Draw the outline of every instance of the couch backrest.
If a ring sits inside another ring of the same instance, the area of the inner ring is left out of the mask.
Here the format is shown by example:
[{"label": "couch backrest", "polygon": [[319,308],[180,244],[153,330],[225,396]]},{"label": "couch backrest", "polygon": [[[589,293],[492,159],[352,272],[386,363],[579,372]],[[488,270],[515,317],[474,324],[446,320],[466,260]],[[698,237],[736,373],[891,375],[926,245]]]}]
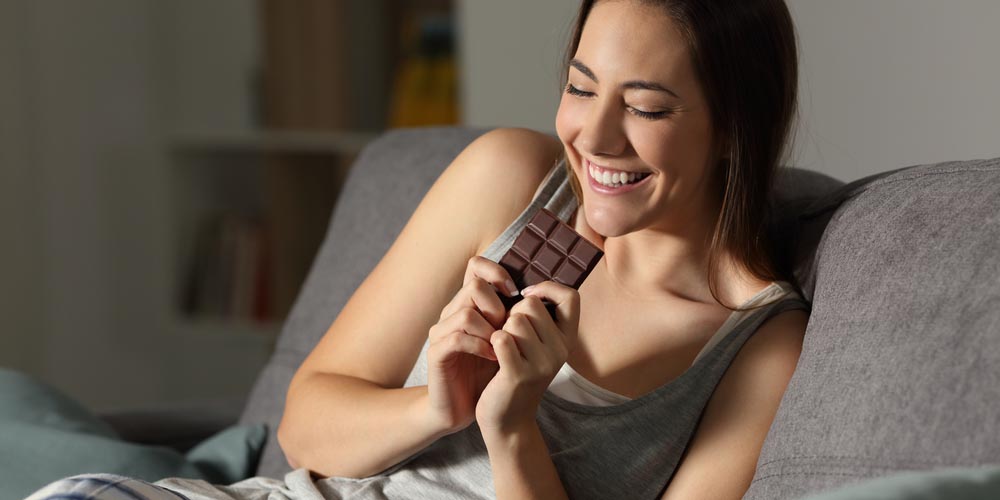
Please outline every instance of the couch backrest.
[{"label": "couch backrest", "polygon": [[813,306],[799,363],[765,442],[747,500],[796,498],[851,482],[898,471],[997,463],[1000,458],[1000,171],[1000,158],[907,167],[856,181],[812,204],[803,220],[828,221],[804,274],[811,281]]},{"label": "couch backrest", "polygon": [[[242,423],[263,422],[270,426],[270,435],[257,471],[258,475],[278,477],[290,470],[273,434],[282,415],[286,391],[294,372],[328,328],[351,295],[381,258],[398,235],[423,196],[444,169],[465,146],[485,131],[456,127],[405,129],[388,132],[368,146],[352,167],[334,210],[327,234],[300,293],[284,326],[274,354],[258,378],[241,419]],[[818,233],[822,230],[799,223],[796,216],[800,210],[842,184],[827,176],[806,170],[788,169],[776,181],[780,223],[779,235],[790,243],[798,241],[797,232],[808,230]]]}]

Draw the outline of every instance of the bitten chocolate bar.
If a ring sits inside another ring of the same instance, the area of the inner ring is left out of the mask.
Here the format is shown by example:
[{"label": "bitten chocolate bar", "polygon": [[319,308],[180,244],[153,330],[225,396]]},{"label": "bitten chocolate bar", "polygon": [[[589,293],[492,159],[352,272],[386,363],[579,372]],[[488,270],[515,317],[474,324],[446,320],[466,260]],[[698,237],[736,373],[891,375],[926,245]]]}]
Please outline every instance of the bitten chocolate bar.
[{"label": "bitten chocolate bar", "polygon": [[[603,251],[585,238],[547,209],[541,208],[517,237],[511,247],[503,256],[499,262],[510,274],[518,290],[547,280],[551,280],[578,290],[603,255]],[[520,295],[508,297],[501,293],[500,297],[507,310],[522,299]],[[554,316],[554,304],[546,304],[549,311]]]}]

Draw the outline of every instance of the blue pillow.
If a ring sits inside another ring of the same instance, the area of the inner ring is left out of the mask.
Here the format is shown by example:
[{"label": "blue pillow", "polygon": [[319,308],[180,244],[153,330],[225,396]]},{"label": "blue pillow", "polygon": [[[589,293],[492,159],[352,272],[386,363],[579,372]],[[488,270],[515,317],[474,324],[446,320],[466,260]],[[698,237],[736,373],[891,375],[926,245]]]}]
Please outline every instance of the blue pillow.
[{"label": "blue pillow", "polygon": [[232,484],[253,474],[267,434],[264,424],[230,427],[209,438],[184,454],[170,448],[124,442],[108,424],[78,403],[51,387],[23,374],[0,368],[0,498],[23,498],[49,483],[61,478],[84,473],[112,473],[153,482],[168,477],[202,479],[215,484]]},{"label": "blue pillow", "polygon": [[804,500],[935,500],[939,499],[958,500],[993,500],[1000,499],[1000,465],[976,467],[957,467],[920,471],[909,471],[867,480],[809,497]]}]

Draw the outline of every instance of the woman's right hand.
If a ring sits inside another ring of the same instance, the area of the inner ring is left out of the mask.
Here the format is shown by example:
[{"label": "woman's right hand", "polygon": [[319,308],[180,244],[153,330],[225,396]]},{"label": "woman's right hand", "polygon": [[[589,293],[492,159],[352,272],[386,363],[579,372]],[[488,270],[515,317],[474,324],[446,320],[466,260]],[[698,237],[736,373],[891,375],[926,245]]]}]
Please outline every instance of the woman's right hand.
[{"label": "woman's right hand", "polygon": [[517,291],[509,274],[502,266],[484,257],[476,256],[468,261],[462,287],[441,312],[439,322],[430,329],[427,356],[429,401],[433,419],[440,424],[444,432],[453,433],[465,428],[474,421],[477,402],[483,390],[499,369],[490,339],[493,332],[500,329],[506,320],[507,313],[497,293],[505,293],[510,297]]}]

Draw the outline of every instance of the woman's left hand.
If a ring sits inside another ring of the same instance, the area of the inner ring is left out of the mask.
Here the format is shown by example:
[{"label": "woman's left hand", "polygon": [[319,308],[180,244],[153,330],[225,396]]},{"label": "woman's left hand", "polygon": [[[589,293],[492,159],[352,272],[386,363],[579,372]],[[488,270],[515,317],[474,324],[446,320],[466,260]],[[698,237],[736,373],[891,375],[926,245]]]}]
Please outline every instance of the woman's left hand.
[{"label": "woman's left hand", "polygon": [[[537,408],[545,391],[574,348],[578,331],[580,298],[577,290],[553,281],[545,281],[527,289],[522,300],[513,306],[503,327],[492,334],[490,341],[498,358],[499,370],[483,391],[476,406],[476,421],[484,435],[506,436],[535,423]],[[542,302],[542,298],[555,305],[555,322]]]}]

